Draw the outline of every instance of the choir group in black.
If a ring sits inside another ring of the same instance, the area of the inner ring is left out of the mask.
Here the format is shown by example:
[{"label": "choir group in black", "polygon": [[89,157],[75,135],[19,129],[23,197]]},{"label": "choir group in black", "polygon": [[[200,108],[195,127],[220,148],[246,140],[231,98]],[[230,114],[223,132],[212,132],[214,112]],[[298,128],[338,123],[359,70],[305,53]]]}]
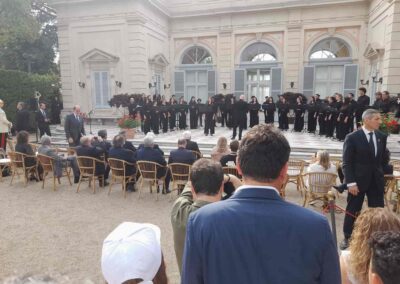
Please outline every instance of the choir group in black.
[{"label": "choir group in black", "polygon": [[[146,133],[152,131],[159,135],[160,129],[164,133],[178,129],[196,129],[203,126],[203,116],[204,118],[204,135],[211,135],[215,134],[215,127],[217,120],[224,128],[225,124],[229,129],[233,129],[232,139],[235,139],[239,127],[239,141],[242,136],[242,131],[247,128],[247,113],[249,113],[249,128],[259,124],[259,112],[263,111],[265,124],[273,124],[275,119],[275,111],[278,115],[279,128],[284,131],[289,129],[290,110],[292,109],[294,114],[294,132],[306,131],[316,134],[317,124],[319,125],[319,135],[334,138],[342,141],[348,133],[354,131],[354,120],[359,128],[363,111],[371,107],[379,110],[383,113],[387,113],[393,110],[393,107],[397,109],[397,116],[400,116],[400,98],[396,102],[390,99],[389,92],[377,93],[375,103],[370,107],[370,99],[366,94],[366,88],[359,88],[357,102],[354,98],[354,94],[350,93],[345,96],[337,93],[322,100],[318,94],[311,97],[308,103],[306,96],[298,95],[294,104],[290,104],[285,95],[280,95],[279,100],[275,103],[272,97],[267,97],[261,105],[255,96],[251,97],[251,101],[247,104],[243,95],[237,100],[234,95],[217,95],[209,98],[204,105],[200,99],[192,98],[188,104],[182,96],[178,102],[174,94],[168,101],[162,96],[149,96],[138,99],[132,98],[128,107],[130,116],[142,118],[142,131]],[[189,115],[189,127],[187,123],[187,115]],[[307,116],[307,123],[305,126],[305,116]]]}]

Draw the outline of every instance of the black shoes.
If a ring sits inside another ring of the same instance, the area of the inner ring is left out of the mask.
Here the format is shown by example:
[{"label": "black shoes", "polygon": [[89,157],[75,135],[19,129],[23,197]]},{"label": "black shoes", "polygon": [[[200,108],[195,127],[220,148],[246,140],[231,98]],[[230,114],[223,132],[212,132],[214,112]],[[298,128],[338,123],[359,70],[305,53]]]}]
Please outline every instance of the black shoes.
[{"label": "black shoes", "polygon": [[342,184],[338,186],[333,186],[333,188],[335,188],[338,192],[343,193],[344,191],[344,190],[348,189],[347,186],[347,184]]},{"label": "black shoes", "polygon": [[110,184],[105,180],[106,181],[99,181],[99,185],[100,187],[104,187]]},{"label": "black shoes", "polygon": [[348,238],[344,238],[340,243],[339,246],[340,250],[346,250],[349,246],[349,240]]},{"label": "black shoes", "polygon": [[74,177],[74,184],[80,183],[79,182],[80,177],[78,176],[76,177]]}]

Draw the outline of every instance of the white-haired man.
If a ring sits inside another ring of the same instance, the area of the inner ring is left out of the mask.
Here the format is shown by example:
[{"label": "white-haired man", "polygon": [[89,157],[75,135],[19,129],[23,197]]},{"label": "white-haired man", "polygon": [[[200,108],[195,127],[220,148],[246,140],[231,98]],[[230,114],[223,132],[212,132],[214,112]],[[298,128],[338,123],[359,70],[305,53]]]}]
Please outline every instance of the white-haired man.
[{"label": "white-haired man", "polygon": [[200,153],[199,147],[197,143],[193,141],[191,141],[191,132],[189,131],[185,131],[183,134],[183,138],[187,141],[186,148],[187,150],[196,151]]}]

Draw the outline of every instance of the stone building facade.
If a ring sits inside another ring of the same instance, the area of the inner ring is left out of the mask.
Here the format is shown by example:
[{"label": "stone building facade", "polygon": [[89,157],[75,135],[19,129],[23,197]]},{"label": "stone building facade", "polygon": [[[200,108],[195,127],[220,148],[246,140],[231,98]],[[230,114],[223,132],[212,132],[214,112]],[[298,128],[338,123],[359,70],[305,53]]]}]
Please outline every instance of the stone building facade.
[{"label": "stone building facade", "polygon": [[203,100],[217,93],[231,93],[257,96],[261,101],[267,95],[275,97],[285,91],[301,92],[309,96],[318,92],[323,98],[334,93],[355,93],[362,80],[370,95],[379,90],[388,90],[393,93],[400,92],[400,0],[268,0],[213,0],[51,0],[58,14],[60,61],[64,105],[68,110],[75,104],[80,104],[85,112],[94,109],[103,116],[111,113],[107,102],[116,93],[139,93],[183,96],[187,99],[194,96]]}]

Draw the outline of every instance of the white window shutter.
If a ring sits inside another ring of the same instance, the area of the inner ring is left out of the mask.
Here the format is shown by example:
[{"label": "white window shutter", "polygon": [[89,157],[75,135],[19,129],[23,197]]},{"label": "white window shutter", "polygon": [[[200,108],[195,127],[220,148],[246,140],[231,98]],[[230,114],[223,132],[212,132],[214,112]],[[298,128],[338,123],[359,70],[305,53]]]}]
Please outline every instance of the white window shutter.
[{"label": "white window shutter", "polygon": [[235,72],[235,84],[234,93],[238,98],[240,95],[244,95],[245,91],[245,69],[236,69]]},{"label": "white window shutter", "polygon": [[358,65],[356,64],[349,64],[344,66],[344,79],[343,94],[345,95],[349,93],[353,93],[355,95],[357,94],[358,82]]},{"label": "white window shutter", "polygon": [[308,98],[314,95],[314,85],[315,71],[315,67],[313,66],[305,66],[303,72],[303,95],[307,97]]},{"label": "white window shutter", "polygon": [[212,96],[216,95],[216,71],[212,70],[211,70],[207,72],[208,80],[208,97],[212,97]]},{"label": "white window shutter", "polygon": [[272,68],[271,69],[271,96],[276,100],[278,96],[282,94],[282,78],[283,76],[281,67],[274,67]]},{"label": "white window shutter", "polygon": [[174,93],[177,97],[184,96],[185,82],[185,72],[183,71],[175,71],[174,74]]}]

